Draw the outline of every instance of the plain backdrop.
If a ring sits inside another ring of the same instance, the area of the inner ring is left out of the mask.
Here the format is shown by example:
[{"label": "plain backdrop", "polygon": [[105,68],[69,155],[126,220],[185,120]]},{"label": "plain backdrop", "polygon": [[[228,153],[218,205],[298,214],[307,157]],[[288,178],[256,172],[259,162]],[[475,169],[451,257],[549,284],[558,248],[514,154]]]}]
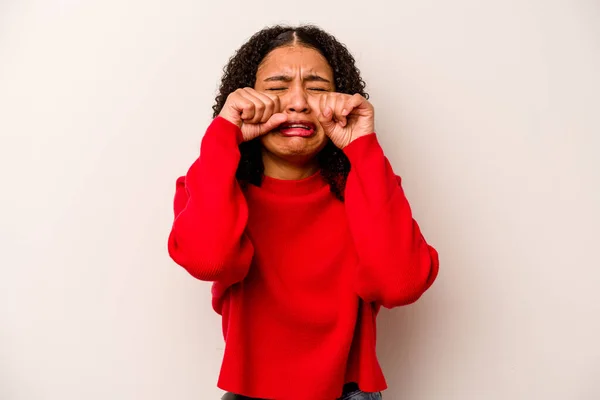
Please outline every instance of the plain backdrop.
[{"label": "plain backdrop", "polygon": [[210,310],[210,284],[196,281],[167,257],[166,243],[171,224],[174,183],[198,155],[199,143],[208,123],[222,68],[234,51],[258,29],[276,23],[314,22],[337,36],[356,56],[377,113],[376,125],[381,142],[397,173],[403,176],[405,189],[427,240],[439,250],[442,265],[438,281],[417,304],[380,314],[378,351],[390,386],[384,397],[390,400],[503,399],[592,400],[600,399],[600,263],[598,259],[600,215],[600,3],[596,0],[317,1],[287,2],[276,1],[110,0],[0,0],[0,400],[204,400],[219,399],[221,391],[215,387],[223,349],[219,317]]}]

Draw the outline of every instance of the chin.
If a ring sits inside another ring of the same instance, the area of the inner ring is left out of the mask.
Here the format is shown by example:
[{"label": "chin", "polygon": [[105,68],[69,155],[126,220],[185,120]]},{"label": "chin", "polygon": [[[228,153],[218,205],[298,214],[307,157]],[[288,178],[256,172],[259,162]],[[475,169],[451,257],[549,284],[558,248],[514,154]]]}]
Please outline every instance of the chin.
[{"label": "chin", "polygon": [[279,158],[288,159],[295,159],[300,158],[305,161],[313,158],[326,146],[326,139],[321,135],[315,135],[307,138],[303,137],[286,137],[274,132],[261,137],[261,141],[265,150]]}]

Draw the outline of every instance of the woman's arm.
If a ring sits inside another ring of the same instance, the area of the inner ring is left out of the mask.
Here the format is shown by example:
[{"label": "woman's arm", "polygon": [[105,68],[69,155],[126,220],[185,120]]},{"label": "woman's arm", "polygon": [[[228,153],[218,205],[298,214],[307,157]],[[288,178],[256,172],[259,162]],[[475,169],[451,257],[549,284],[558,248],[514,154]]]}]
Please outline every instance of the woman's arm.
[{"label": "woman's arm", "polygon": [[186,176],[177,180],[174,204],[175,218],[168,242],[169,253],[173,260],[183,267],[196,278],[207,281],[217,281],[223,286],[227,287],[242,280],[247,274],[254,252],[252,244],[245,233],[248,216],[247,203],[235,176],[240,157],[239,146],[243,139],[239,127],[218,116],[211,124],[202,140],[200,157],[193,163]]},{"label": "woman's arm", "polygon": [[357,292],[362,299],[368,302],[376,302],[389,308],[414,302],[429,288],[437,276],[439,264],[438,255],[435,249],[427,244],[420,231],[418,224],[413,220],[411,209],[400,184],[400,178],[395,175],[378,142],[375,133],[357,139],[343,149],[352,164],[345,189],[345,202],[351,232],[354,239],[359,259],[356,287]]}]

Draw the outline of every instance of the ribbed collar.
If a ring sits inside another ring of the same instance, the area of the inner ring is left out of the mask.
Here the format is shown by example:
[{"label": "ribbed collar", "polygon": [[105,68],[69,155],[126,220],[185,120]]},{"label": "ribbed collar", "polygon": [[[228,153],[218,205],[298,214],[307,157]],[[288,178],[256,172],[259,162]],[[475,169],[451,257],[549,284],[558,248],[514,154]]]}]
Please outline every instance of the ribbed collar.
[{"label": "ribbed collar", "polygon": [[313,193],[326,186],[327,186],[327,182],[321,176],[320,172],[318,172],[309,177],[299,180],[283,180],[265,176],[263,178],[261,189],[278,194],[295,196],[296,195],[303,195]]}]

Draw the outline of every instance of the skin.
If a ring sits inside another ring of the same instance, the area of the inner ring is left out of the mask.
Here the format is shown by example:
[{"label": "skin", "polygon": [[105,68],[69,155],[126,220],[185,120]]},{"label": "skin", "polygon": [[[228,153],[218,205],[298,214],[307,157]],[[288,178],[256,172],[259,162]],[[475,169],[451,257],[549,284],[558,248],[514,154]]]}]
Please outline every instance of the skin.
[{"label": "skin", "polygon": [[[266,175],[278,179],[301,179],[313,175],[318,169],[316,157],[330,139],[337,147],[342,149],[358,138],[374,132],[374,108],[363,96],[335,93],[333,71],[324,57],[316,50],[300,45],[292,45],[275,49],[264,59],[258,69],[254,88],[245,88],[239,89],[229,95],[221,112],[220,116],[239,126],[245,141],[259,138],[263,146],[263,161]],[[289,121],[307,121],[313,123],[316,128],[315,133],[309,137],[289,137],[282,135],[278,128],[282,124]]]}]

